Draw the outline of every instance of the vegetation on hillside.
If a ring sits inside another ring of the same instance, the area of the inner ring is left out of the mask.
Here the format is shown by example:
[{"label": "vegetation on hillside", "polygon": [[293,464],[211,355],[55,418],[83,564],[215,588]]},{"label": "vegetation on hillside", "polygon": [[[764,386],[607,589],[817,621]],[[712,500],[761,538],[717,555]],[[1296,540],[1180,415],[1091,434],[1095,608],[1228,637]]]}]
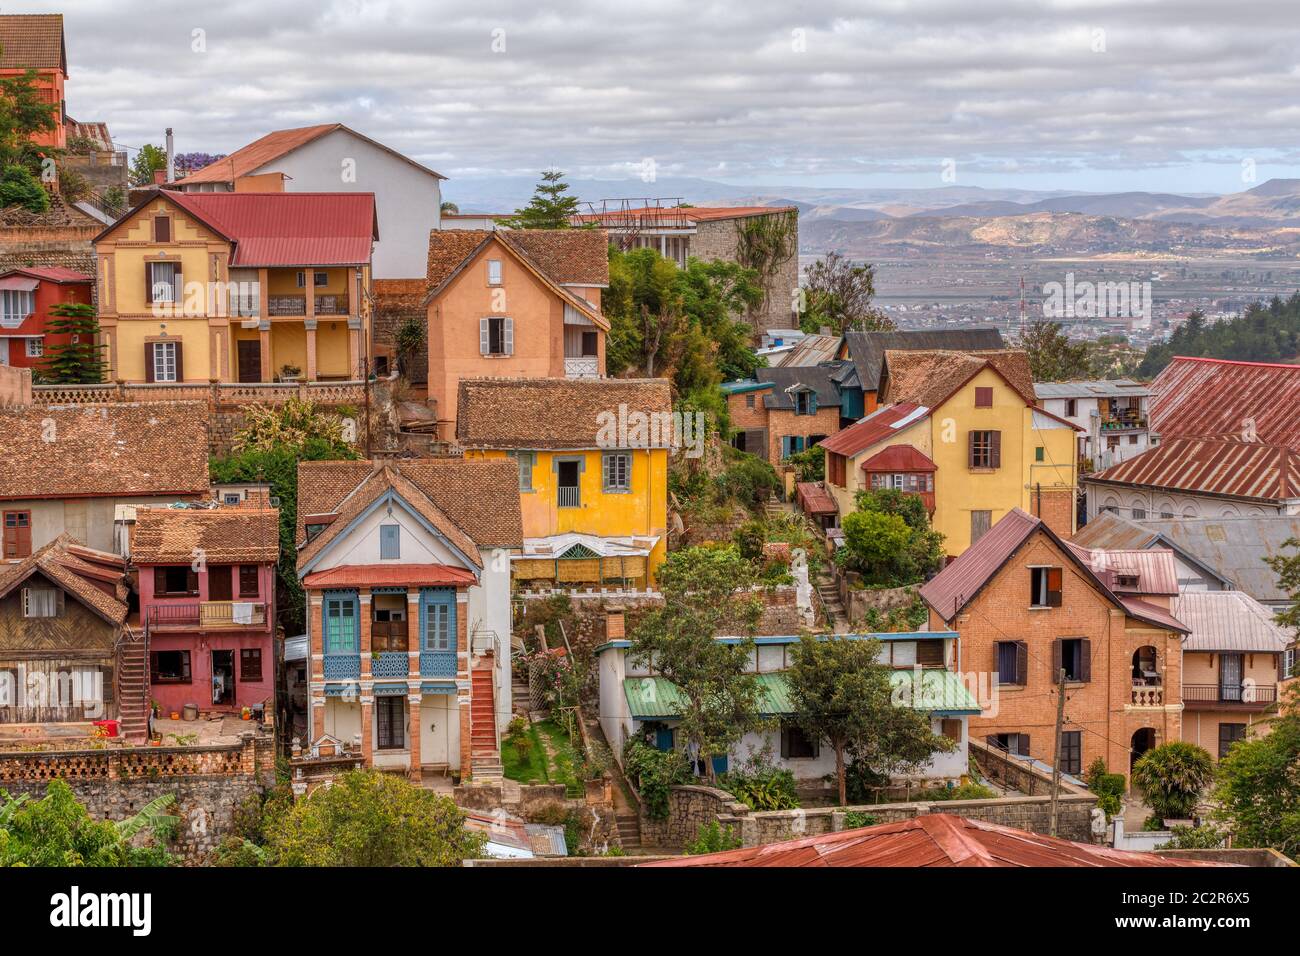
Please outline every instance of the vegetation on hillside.
[{"label": "vegetation on hillside", "polygon": [[1208,357],[1241,361],[1292,362],[1300,355],[1300,293],[1296,293],[1284,300],[1276,296],[1267,302],[1253,302],[1240,317],[1210,325],[1200,311],[1193,312],[1185,323],[1175,330],[1168,342],[1151,346],[1137,370],[1137,375],[1145,380],[1154,377],[1176,356]]}]

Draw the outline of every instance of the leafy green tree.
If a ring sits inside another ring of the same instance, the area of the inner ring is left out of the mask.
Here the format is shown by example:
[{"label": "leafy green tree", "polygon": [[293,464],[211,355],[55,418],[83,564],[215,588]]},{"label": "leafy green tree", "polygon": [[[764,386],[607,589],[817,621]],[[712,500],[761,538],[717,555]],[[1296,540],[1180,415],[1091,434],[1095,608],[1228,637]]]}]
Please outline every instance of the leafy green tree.
[{"label": "leafy green tree", "polygon": [[[32,801],[25,795],[15,798],[0,789],[0,866],[73,867],[108,867],[169,866],[175,858],[163,844],[173,836],[178,820],[165,811],[176,802],[174,795],[168,794],[153,800],[133,816],[118,822],[93,820],[65,781],[55,779],[47,785],[45,797]],[[135,836],[146,829],[153,834],[154,842],[147,846],[133,846]]]},{"label": "leafy green tree", "polygon": [[569,189],[561,170],[551,169],[542,172],[542,181],[536,185],[534,194],[527,206],[516,210],[514,216],[509,223],[512,228],[549,229],[564,229],[572,227],[572,218],[579,213],[579,201],[576,196],[566,195]]},{"label": "leafy green tree", "polygon": [[21,207],[38,214],[48,211],[50,204],[50,196],[28,169],[20,165],[9,165],[0,170],[0,207]]},{"label": "leafy green tree", "polygon": [[825,480],[825,463],[826,453],[820,447],[810,446],[803,451],[790,456],[787,461],[796,468],[797,481],[802,482],[815,482]]},{"label": "leafy green tree", "polygon": [[941,567],[944,556],[942,535],[932,530],[924,504],[918,496],[892,489],[859,492],[855,499],[858,510],[845,516],[842,522],[846,546],[836,555],[841,566],[861,574],[866,584],[894,587],[917,583]]},{"label": "leafy green tree", "polygon": [[1189,818],[1214,777],[1214,763],[1209,753],[1197,745],[1180,741],[1173,741],[1154,748],[1143,754],[1134,764],[1131,776],[1131,782],[1141,790],[1155,817],[1161,820]]},{"label": "leafy green tree", "polygon": [[1300,862],[1300,684],[1294,684],[1281,716],[1274,720],[1269,733],[1235,743],[1219,761],[1214,796],[1217,819],[1229,825],[1235,846],[1272,848]]},{"label": "leafy green tree", "polygon": [[835,251],[809,265],[806,271],[804,291],[806,306],[801,318],[801,327],[807,333],[818,333],[822,327],[829,327],[833,334],[840,335],[848,331],[878,331],[895,329],[895,323],[872,303],[874,296],[874,266],[866,263],[856,265]]},{"label": "leafy green tree", "polygon": [[[1300,632],[1300,550],[1300,539],[1291,538],[1283,542],[1279,553],[1264,558],[1265,563],[1277,574],[1278,588],[1288,595],[1289,601],[1284,610],[1275,613],[1275,621],[1294,635]],[[1287,549],[1291,549],[1291,553],[1286,553]]]},{"label": "leafy green tree", "polygon": [[1285,300],[1276,296],[1269,300],[1251,303],[1241,315],[1231,320],[1209,324],[1201,311],[1191,313],[1186,322],[1174,331],[1167,342],[1151,345],[1136,372],[1139,377],[1150,378],[1158,374],[1174,356],[1195,356],[1244,361],[1291,362],[1300,354],[1300,293],[1294,293]]},{"label": "leafy green tree", "polygon": [[66,336],[66,341],[50,345],[46,350],[41,375],[44,381],[53,384],[97,384],[102,382],[106,364],[102,357],[105,346],[98,344],[99,327],[94,306],[82,303],[58,303],[50,308],[46,328],[49,339]]},{"label": "leafy green tree", "polygon": [[465,813],[449,798],[414,785],[399,777],[373,770],[358,770],[341,774],[329,788],[316,791],[309,799],[300,800],[268,824],[268,858],[279,866],[380,867],[407,866],[458,866],[466,859],[481,857],[486,836],[465,829]]},{"label": "leafy green tree", "polygon": [[1026,330],[1020,345],[1027,353],[1034,381],[1051,382],[1085,379],[1093,374],[1091,351],[1088,344],[1071,342],[1059,322],[1044,319],[1033,322]]},{"label": "leafy green tree", "polygon": [[416,355],[424,349],[427,341],[427,319],[423,316],[410,316],[402,322],[395,333],[395,340],[399,369],[403,375],[409,375],[412,363]]},{"label": "leafy green tree", "polygon": [[147,186],[153,184],[155,171],[167,169],[167,156],[164,148],[154,144],[146,144],[140,148],[131,164],[130,171],[131,184],[135,186]]},{"label": "leafy green tree", "polygon": [[444,215],[455,215],[459,214],[459,208],[456,203],[448,201],[443,201],[440,205],[440,213]]},{"label": "leafy green tree", "polygon": [[685,847],[685,854],[690,855],[703,855],[737,849],[742,846],[742,840],[734,834],[730,826],[723,828],[716,819],[706,824],[701,824],[697,830],[696,838]]},{"label": "leafy green tree", "polygon": [[61,121],[58,105],[47,100],[43,91],[37,86],[38,74],[34,69],[19,74],[0,79],[0,167],[21,166],[34,175],[40,173],[40,159],[54,155],[57,151],[34,144],[33,137],[56,129]]},{"label": "leafy green tree", "polygon": [[[632,634],[631,658],[647,664],[652,658],[655,672],[674,684],[683,702],[679,726],[683,738],[697,746],[712,778],[712,756],[724,755],[745,733],[765,725],[761,715],[761,693],[756,676],[748,670],[754,644],[752,639],[763,605],[751,586],[754,582],[754,567],[732,546],[718,548],[694,547],[672,552],[659,570],[659,584],[664,604],[646,615]],[[729,644],[714,639],[719,634],[736,635],[742,640]]]}]

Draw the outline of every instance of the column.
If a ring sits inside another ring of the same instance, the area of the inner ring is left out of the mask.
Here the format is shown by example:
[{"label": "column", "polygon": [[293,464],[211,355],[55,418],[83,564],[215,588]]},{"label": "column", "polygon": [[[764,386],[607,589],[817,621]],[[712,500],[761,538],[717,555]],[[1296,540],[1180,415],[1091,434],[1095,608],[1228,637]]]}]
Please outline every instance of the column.
[{"label": "column", "polygon": [[460,733],[461,781],[472,780],[472,746],[471,705],[472,683],[470,670],[467,622],[467,605],[459,600],[463,592],[457,591],[457,698],[459,709]]},{"label": "column", "polygon": [[420,608],[420,589],[412,588],[407,590],[407,613],[409,672],[410,679],[416,679],[420,677],[420,652],[422,648],[422,642]]},{"label": "column", "polygon": [[361,588],[359,592],[359,604],[360,668],[361,680],[367,682],[372,679],[372,633],[371,590],[367,588]]},{"label": "column", "polygon": [[306,381],[317,381],[317,321],[314,317],[305,320],[304,324],[306,332],[306,360],[305,377]]},{"label": "column", "polygon": [[[360,698],[362,713],[362,747],[363,765],[368,768],[373,766],[373,708],[374,700],[373,693],[363,694]],[[363,656],[363,661],[367,660],[368,656]]]},{"label": "column", "polygon": [[258,323],[261,373],[261,381],[266,382],[273,381],[274,375],[272,364],[271,335],[271,324],[268,318],[263,317]]},{"label": "column", "polygon": [[308,689],[311,700],[311,736],[307,743],[308,748],[325,735],[325,707],[328,701],[323,695],[323,689],[318,693],[315,688],[323,686],[323,656],[322,605],[319,593],[308,592],[308,624],[309,644]]},{"label": "column", "polygon": [[354,380],[362,378],[361,355],[361,318],[348,318],[349,377]]},{"label": "column", "polygon": [[410,737],[408,745],[410,756],[410,780],[415,783],[419,783],[422,779],[420,746],[421,742],[421,695],[418,691],[408,697],[409,713],[409,731]]}]

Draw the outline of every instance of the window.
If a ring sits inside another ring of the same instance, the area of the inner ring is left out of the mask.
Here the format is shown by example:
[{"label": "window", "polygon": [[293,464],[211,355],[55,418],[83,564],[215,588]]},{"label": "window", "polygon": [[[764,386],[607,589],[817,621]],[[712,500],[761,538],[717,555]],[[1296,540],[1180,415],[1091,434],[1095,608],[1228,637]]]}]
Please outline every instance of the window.
[{"label": "window", "polygon": [[191,683],[190,651],[186,650],[172,650],[150,652],[151,672],[151,683]]},{"label": "window", "polygon": [[349,654],[358,652],[357,633],[357,612],[353,597],[326,598],[324,604],[324,654]]},{"label": "window", "polygon": [[1172,512],[1162,511],[1161,516],[1162,519],[1172,519],[1174,516]]},{"label": "window", "polygon": [[782,436],[781,441],[782,448],[781,455],[783,459],[802,452],[805,448],[806,440],[804,436]]},{"label": "window", "polygon": [[1090,641],[1083,638],[1066,638],[1053,641],[1052,681],[1057,684],[1062,669],[1064,669],[1066,682],[1087,682],[1091,680]]},{"label": "window", "polygon": [[44,587],[29,587],[22,590],[23,618],[49,618],[58,616],[62,609],[62,592],[56,588]]},{"label": "window", "polygon": [[148,262],[147,267],[147,294],[146,301],[150,303],[177,303],[180,299],[180,290],[181,276],[179,263],[169,262]]},{"label": "window", "polygon": [[975,407],[980,408],[991,408],[993,405],[993,389],[990,387],[976,387],[975,392]]},{"label": "window", "polygon": [[625,492],[630,491],[630,476],[632,464],[631,455],[627,453],[606,453],[602,456],[603,470],[603,490],[607,492]]},{"label": "window", "polygon": [[1061,772],[1077,776],[1082,773],[1082,731],[1061,731],[1061,743],[1060,766]]},{"label": "window", "polygon": [[987,510],[973,510],[971,513],[971,544],[973,545],[981,537],[990,530],[991,524],[991,511]]},{"label": "window", "polygon": [[1282,653],[1280,678],[1284,680],[1295,675],[1298,647],[1291,647]]},{"label": "window", "polygon": [[3,550],[1,556],[6,559],[25,558],[31,554],[31,512],[25,511],[3,511]]},{"label": "window", "polygon": [[1119,447],[1119,440],[1118,436],[1108,436],[1107,441],[1107,451],[1116,451]]},{"label": "window", "polygon": [[329,525],[320,523],[309,523],[305,525],[306,536],[308,541],[312,540],[324,530]]},{"label": "window", "polygon": [[834,453],[828,453],[826,473],[828,482],[838,487],[846,487],[846,469],[847,460],[845,456]]},{"label": "window", "polygon": [[38,337],[30,337],[25,340],[26,344],[26,356],[30,358],[33,357],[41,357],[43,354],[43,340]]},{"label": "window", "polygon": [[187,566],[173,566],[169,567],[154,567],[154,591],[156,595],[197,594],[199,590],[197,572]]},{"label": "window", "polygon": [[258,567],[254,565],[240,565],[239,570],[239,597],[256,597],[259,593],[259,584]]},{"label": "window", "polygon": [[232,601],[232,573],[234,569],[229,566],[221,566],[209,565],[207,577],[207,597],[209,601]]},{"label": "window", "polygon": [[1000,467],[1000,431],[969,431],[969,452],[968,459],[969,467],[973,469],[994,469]]},{"label": "window", "polygon": [[440,601],[436,599],[426,600],[424,625],[425,629],[423,649],[430,651],[455,651],[456,638],[455,631],[454,604],[449,601]]},{"label": "window", "polygon": [[236,492],[237,493],[227,493],[223,495],[223,504],[230,506],[236,506],[240,504],[242,500],[240,494]]},{"label": "window", "polygon": [[1124,588],[1135,588],[1138,586],[1139,576],[1135,574],[1116,574],[1116,586]]},{"label": "window", "polygon": [[945,737],[959,744],[962,739],[962,721],[959,719],[941,719],[941,734]]},{"label": "window", "polygon": [[746,407],[751,409],[755,408],[755,395],[751,394],[745,395],[745,401]]},{"label": "window", "polygon": [[[327,286],[329,280],[328,273],[323,271],[315,271],[313,274],[313,286]],[[306,275],[305,271],[297,271],[297,286],[300,288],[305,288],[306,282]]]},{"label": "window", "polygon": [[1001,733],[988,736],[986,739],[989,746],[1001,749],[1010,753],[1026,756],[1030,756],[1030,738],[1028,734],[1020,733]]},{"label": "window", "polygon": [[797,415],[812,415],[816,413],[817,409],[816,393],[810,390],[804,390],[795,393],[793,397],[794,403],[794,413]]},{"label": "window", "polygon": [[945,662],[944,641],[940,639],[922,639],[916,641],[915,662],[917,666],[943,666]]},{"label": "window", "polygon": [[171,241],[170,217],[165,215],[159,215],[154,217],[153,222],[154,242],[159,243],[167,243]]},{"label": "window", "polygon": [[1016,685],[1023,685],[1027,683],[1028,656],[1026,643],[1022,641],[1000,641],[995,643],[996,664],[999,684]]},{"label": "window", "polygon": [[555,465],[557,477],[557,506],[563,508],[575,508],[580,507],[580,480],[581,462],[571,459],[555,461]]},{"label": "window", "polygon": [[808,759],[817,757],[819,753],[819,745],[817,741],[810,740],[800,728],[791,726],[781,729],[781,757],[788,759]]},{"label": "window", "polygon": [[1132,517],[1135,519],[1146,519],[1146,510],[1142,508],[1135,508],[1132,509]]},{"label": "window", "polygon": [[380,559],[400,559],[400,526],[395,524],[380,525]]},{"label": "window", "polygon": [[405,732],[404,695],[375,697],[375,704],[377,731],[377,748],[381,750],[403,749],[405,745]]},{"label": "window", "polygon": [[529,451],[511,451],[506,454],[517,459],[519,470],[519,491],[524,492],[530,492],[534,491],[532,480],[533,472],[536,462],[536,453]]},{"label": "window", "polygon": [[1060,607],[1062,603],[1062,568],[1036,567],[1031,569],[1031,598],[1030,603],[1032,607]]},{"label": "window", "polygon": [[482,355],[513,355],[513,319],[506,317],[488,317],[480,319],[480,350]]},{"label": "window", "polygon": [[262,678],[262,652],[260,648],[242,648],[240,652],[240,681],[260,682]]},{"label": "window", "polygon": [[598,336],[596,332],[592,331],[584,331],[582,334],[582,357],[598,357]]},{"label": "window", "polygon": [[0,327],[9,328],[15,328],[23,323],[34,310],[34,293],[30,291],[16,290],[0,290]]},{"label": "window", "polygon": [[155,342],[148,345],[151,355],[152,382],[178,382],[178,342]]},{"label": "window", "polygon": [[502,285],[502,260],[490,259],[487,263],[488,284],[493,286]]},{"label": "window", "polygon": [[1246,739],[1246,724],[1240,723],[1219,723],[1219,742],[1218,757],[1221,759],[1226,756],[1232,745],[1237,742]]},{"label": "window", "polygon": [[1133,445],[1138,445],[1138,435],[1134,434],[1128,435],[1128,444]]},{"label": "window", "polygon": [[1035,462],[1043,462],[1045,459],[1045,449],[1042,445],[1035,448]]},{"label": "window", "polygon": [[1077,399],[1067,399],[1065,402],[1065,417],[1076,417],[1077,413]]}]

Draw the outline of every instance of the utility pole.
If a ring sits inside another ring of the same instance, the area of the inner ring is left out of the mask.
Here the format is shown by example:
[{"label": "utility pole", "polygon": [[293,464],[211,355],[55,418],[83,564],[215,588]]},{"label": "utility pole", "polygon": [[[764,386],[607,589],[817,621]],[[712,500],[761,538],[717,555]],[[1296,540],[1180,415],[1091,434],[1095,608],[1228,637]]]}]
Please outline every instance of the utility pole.
[{"label": "utility pole", "polygon": [[1053,837],[1057,837],[1062,735],[1064,715],[1066,672],[1062,666],[1058,675],[1058,698],[1057,713],[1055,725],[1055,737],[1050,812],[1049,835]]}]

